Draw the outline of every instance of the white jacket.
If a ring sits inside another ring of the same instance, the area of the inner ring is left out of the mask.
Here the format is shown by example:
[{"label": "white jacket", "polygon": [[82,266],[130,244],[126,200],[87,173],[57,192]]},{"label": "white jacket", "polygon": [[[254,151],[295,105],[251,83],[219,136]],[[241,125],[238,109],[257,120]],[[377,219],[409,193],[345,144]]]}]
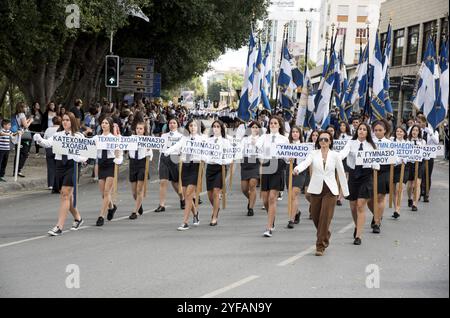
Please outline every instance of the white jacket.
[{"label": "white jacket", "polygon": [[307,169],[312,163],[312,173],[310,183],[307,192],[313,194],[321,194],[324,181],[334,196],[335,195],[339,195],[339,188],[336,179],[336,169],[337,171],[343,194],[345,197],[349,195],[348,185],[341,157],[340,157],[339,153],[329,150],[326,163],[324,168],[321,150],[314,150],[307,156],[305,160],[300,163],[295,169],[296,172],[300,173]]}]

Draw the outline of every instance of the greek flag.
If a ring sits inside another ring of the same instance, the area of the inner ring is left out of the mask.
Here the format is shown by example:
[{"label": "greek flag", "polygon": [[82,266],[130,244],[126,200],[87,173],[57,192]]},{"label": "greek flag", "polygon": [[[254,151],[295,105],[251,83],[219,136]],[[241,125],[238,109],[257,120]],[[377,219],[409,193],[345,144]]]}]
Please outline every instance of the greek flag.
[{"label": "greek flag", "polygon": [[331,54],[330,61],[327,67],[327,72],[326,70],[325,75],[321,80],[317,94],[316,93],[314,103],[315,105],[315,110],[314,114],[316,122],[318,126],[324,129],[328,126],[329,122],[329,107],[335,80],[335,54]]},{"label": "greek flag", "polygon": [[342,51],[340,51],[335,68],[335,80],[333,92],[334,94],[336,106],[338,107],[339,111],[339,116],[340,120],[347,122],[348,120],[347,114],[345,108],[345,103],[344,99],[348,86],[348,82],[347,78],[346,69],[343,59]]},{"label": "greek flag", "polygon": [[390,63],[390,56],[392,48],[391,44],[392,30],[391,24],[389,24],[386,39],[383,57],[383,67],[384,83],[383,83],[385,99],[384,100],[386,113],[391,114],[392,116],[393,112],[392,105],[390,99],[389,93],[390,83],[389,77]]},{"label": "greek flag", "polygon": [[251,115],[250,112],[250,107],[251,105],[249,97],[249,93],[252,89],[253,82],[253,78],[250,76],[253,76],[257,55],[256,46],[253,33],[251,33],[249,43],[249,50],[248,54],[246,67],[244,75],[244,80],[243,84],[241,97],[239,102],[238,113],[238,117],[244,121],[248,121]]},{"label": "greek flag", "polygon": [[304,81],[303,79],[304,84],[302,88],[298,111],[296,121],[296,126],[302,126],[306,128],[315,129],[316,125],[314,115],[314,111],[315,107],[314,102],[313,87],[312,87],[310,74],[307,64],[305,67]]},{"label": "greek flag", "polygon": [[297,87],[294,81],[293,69],[295,68],[292,64],[292,58],[289,52],[287,45],[287,39],[283,45],[282,52],[282,60],[280,70],[280,74],[278,80],[278,86],[280,90],[280,103],[282,107],[286,114],[292,115],[291,110],[292,105],[293,107],[293,94]]},{"label": "greek flag", "polygon": [[253,76],[251,76],[252,80],[253,80],[249,98],[251,106],[250,107],[251,115],[254,119],[258,106],[261,100],[261,94],[262,84],[264,72],[262,57],[261,42],[259,41],[258,53],[254,68],[253,69]]},{"label": "greek flag", "polygon": [[378,120],[384,118],[386,114],[385,103],[385,96],[384,83],[385,77],[383,73],[383,57],[381,53],[380,45],[377,31],[375,46],[374,58],[372,63],[373,67],[373,86],[371,104],[370,102],[371,110],[371,121]]},{"label": "greek flag", "polygon": [[264,73],[264,77],[262,79],[262,86],[261,91],[262,89],[261,96],[263,105],[266,110],[271,111],[271,107],[269,102],[269,98],[271,90],[272,78],[272,59],[271,48],[269,43],[266,44],[266,45],[263,62]]},{"label": "greek flag", "polygon": [[427,48],[425,52],[423,61],[421,66],[419,70],[416,82],[416,87],[413,94],[413,103],[416,108],[421,110],[426,117],[430,113],[435,103],[436,99],[435,74],[437,75],[436,63],[436,53],[434,45],[431,36],[430,36],[427,43]]}]

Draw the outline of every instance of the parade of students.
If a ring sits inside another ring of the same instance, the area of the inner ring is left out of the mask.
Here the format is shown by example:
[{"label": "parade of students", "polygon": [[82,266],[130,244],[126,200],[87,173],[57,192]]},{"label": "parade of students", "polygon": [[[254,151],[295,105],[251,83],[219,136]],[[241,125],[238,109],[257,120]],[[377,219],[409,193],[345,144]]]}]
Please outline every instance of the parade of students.
[{"label": "parade of students", "polygon": [[190,119],[185,126],[187,136],[185,135],[174,145],[166,150],[164,153],[166,155],[181,154],[180,159],[182,162],[181,181],[182,183],[183,193],[185,200],[185,207],[184,211],[183,222],[178,228],[179,232],[190,229],[188,222],[189,215],[193,213],[193,225],[197,226],[200,224],[198,211],[195,205],[194,200],[196,195],[199,171],[200,164],[202,160],[202,156],[197,154],[186,154],[181,152],[185,146],[187,140],[200,142],[204,140],[204,138],[200,130],[201,126],[194,119]]},{"label": "parade of students", "polygon": [[260,137],[262,132],[261,125],[257,121],[253,121],[248,125],[247,134],[242,140],[243,159],[240,165],[241,171],[241,191],[247,199],[247,216],[253,216],[257,195],[256,187],[257,187],[260,177],[260,163],[257,152],[256,143]]},{"label": "parade of students", "polygon": [[273,158],[271,151],[276,149],[276,144],[288,144],[289,140],[285,135],[284,126],[284,122],[282,118],[278,116],[271,116],[269,123],[269,128],[266,134],[262,135],[255,143],[257,149],[260,150],[260,159],[262,159],[261,194],[265,208],[268,213],[268,218],[266,228],[263,234],[266,237],[272,237],[273,233],[279,193],[284,190],[285,178],[286,161],[282,159]]},{"label": "parade of students", "polygon": [[[335,136],[336,136],[335,140],[347,141],[352,139],[352,136],[350,127],[348,123],[342,120],[339,124],[339,128]],[[342,206],[342,201],[344,197],[342,193],[342,191],[341,190],[338,198],[337,203],[338,206]],[[344,159],[343,162],[344,169],[346,173],[346,176],[348,180],[348,177],[349,169],[347,165],[346,159]]]},{"label": "parade of students", "polygon": [[180,125],[177,118],[171,118],[168,123],[169,132],[165,133],[161,135],[165,142],[160,154],[159,165],[159,177],[160,181],[159,192],[159,206],[153,211],[158,213],[165,211],[165,206],[169,181],[180,200],[180,209],[184,210],[185,206],[185,201],[182,193],[179,193],[179,165],[178,167],[179,157],[175,155],[170,156],[166,156],[164,152],[178,142],[182,138],[182,134],[178,130]]},{"label": "parade of students", "polygon": [[[68,211],[72,214],[74,221],[71,230],[77,231],[84,222],[77,207],[75,207],[73,194],[76,181],[76,169],[79,162],[85,162],[87,158],[75,155],[64,155],[56,154],[55,157],[56,163],[55,182],[55,186],[60,192],[60,203],[57,224],[47,232],[52,236],[58,236],[62,234]],[[68,112],[62,116],[62,124],[55,136],[72,136],[83,137],[79,130],[78,122],[72,113]],[[43,139],[40,134],[35,134],[33,138],[36,143],[46,148],[52,147],[53,143],[53,138]]]},{"label": "parade of students", "polygon": [[[401,205],[404,190],[405,190],[408,179],[408,171],[405,166],[408,160],[401,160],[401,162],[397,163],[394,168],[394,187],[393,196],[394,212],[392,216],[394,219],[398,219],[400,217]],[[391,141],[399,143],[403,143],[407,142],[407,134],[406,130],[402,127],[397,127],[393,137],[391,137]],[[400,180],[401,176],[402,164],[403,166],[403,178],[404,179]],[[401,192],[400,189],[400,183],[402,183]]]},{"label": "parade of students", "polygon": [[[420,196],[422,176],[424,175],[424,164],[423,160],[413,162],[408,162],[407,166],[408,176],[408,184],[407,188],[408,200],[408,206],[414,212],[418,211],[418,207],[417,207]],[[408,140],[416,146],[425,146],[426,144],[425,140],[422,139],[422,131],[420,126],[415,124],[411,128],[408,136]]]},{"label": "parade of students", "polygon": [[[299,224],[300,220],[301,213],[299,209],[299,198],[302,188],[304,188],[306,179],[307,171],[304,171],[299,174],[292,177],[291,209],[289,212],[289,218],[287,228],[291,229],[294,228],[294,224]],[[302,137],[303,135],[302,131],[300,127],[294,125],[291,128],[288,139],[291,144],[298,144],[303,143]],[[289,169],[286,169],[286,187],[289,188]],[[297,159],[293,161],[294,167],[298,165]]]},{"label": "parade of students", "polygon": [[[222,155],[222,158],[210,157],[205,157],[206,169],[206,182],[208,198],[212,206],[212,214],[210,224],[210,226],[216,226],[218,223],[218,217],[220,209],[220,195],[224,187],[227,185],[222,183],[226,176],[227,166],[232,163],[232,158],[227,158]],[[223,152],[231,149],[231,142],[226,137],[226,131],[223,122],[217,120],[212,123],[210,136],[207,141],[218,146],[219,151]],[[222,195],[222,200],[226,200],[225,199]]]},{"label": "parade of students", "polygon": [[338,179],[341,186],[344,196],[348,196],[349,194],[345,172],[340,154],[336,152],[332,151],[333,141],[333,135],[328,131],[321,131],[315,145],[315,150],[310,153],[294,170],[294,174],[297,175],[312,165],[312,173],[308,191],[310,195],[312,219],[317,230],[316,251],[316,256],[322,256],[325,250],[329,245],[331,234],[329,228],[333,217],[337,199],[339,192]]},{"label": "parade of students", "polygon": [[[112,198],[115,174],[115,165],[121,165],[123,161],[123,151],[119,150],[101,150],[97,150],[99,187],[102,198],[102,203],[99,216],[96,223],[96,226],[103,226],[105,217],[110,221],[112,220],[117,209],[117,205],[113,203]],[[101,121],[101,126],[100,135],[104,137],[111,137],[119,135],[118,127],[113,123],[113,119],[110,117],[104,117]],[[98,140],[98,135],[93,137]]]},{"label": "parade of students", "polygon": [[[369,208],[373,214],[373,218],[371,224],[372,229],[373,233],[379,234],[381,231],[381,222],[384,213],[386,201],[386,194],[389,194],[390,186],[390,164],[386,165],[381,165],[377,175],[377,198],[372,198],[368,203]],[[377,143],[391,143],[390,139],[387,139],[385,136],[390,134],[390,129],[387,122],[383,120],[378,120],[372,124],[373,131],[376,144]],[[374,210],[374,200],[377,200],[377,211]]]},{"label": "parade of students", "polygon": [[345,146],[340,153],[342,160],[347,158],[347,164],[350,168],[348,181],[349,195],[347,198],[350,202],[350,206],[355,227],[353,236],[354,238],[354,245],[361,245],[363,232],[365,223],[365,216],[367,203],[373,196],[373,169],[379,170],[380,166],[376,163],[362,166],[356,164],[356,159],[358,151],[364,151],[375,150],[376,146],[372,139],[371,132],[371,127],[365,123],[361,123],[352,139]]},{"label": "parade of students", "polygon": [[[129,219],[136,219],[138,214],[141,215],[143,214],[143,210],[142,203],[144,198],[145,184],[148,180],[148,172],[146,169],[146,164],[147,160],[151,161],[153,157],[153,151],[150,149],[142,148],[138,148],[138,150],[133,151],[129,151],[128,155],[130,160],[129,175],[129,180],[131,184],[132,194],[133,198],[135,201],[135,207],[133,211],[129,217]],[[147,125],[142,121],[137,122],[133,123],[135,136],[148,136]]]}]

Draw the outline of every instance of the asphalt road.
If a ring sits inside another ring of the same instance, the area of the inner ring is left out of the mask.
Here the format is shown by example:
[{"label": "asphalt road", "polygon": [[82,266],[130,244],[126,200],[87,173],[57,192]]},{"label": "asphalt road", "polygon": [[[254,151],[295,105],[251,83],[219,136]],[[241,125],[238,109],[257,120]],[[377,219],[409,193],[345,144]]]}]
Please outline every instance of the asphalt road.
[{"label": "asphalt road", "polygon": [[[59,197],[42,191],[11,195],[0,195],[0,297],[264,297],[449,297],[449,165],[435,165],[430,203],[419,203],[419,212],[412,212],[405,206],[398,221],[391,219],[392,209],[386,209],[380,235],[370,233],[369,216],[361,246],[353,246],[353,227],[348,202],[336,209],[332,225],[331,244],[323,257],[314,257],[315,231],[312,221],[308,219],[306,200],[301,196],[302,221],[293,229],[287,229],[287,199],[279,202],[275,233],[271,239],[262,236],[266,222],[266,214],[259,199],[253,217],[246,217],[246,203],[239,189],[237,171],[233,179],[233,191],[228,195],[227,210],[221,210],[217,227],[209,227],[211,208],[204,193],[200,213],[200,225],[182,233],[176,230],[183,218],[178,199],[170,188],[166,212],[160,213],[151,212],[158,206],[158,185],[153,176],[144,206],[145,214],[134,221],[128,219],[133,205],[129,187],[125,176],[121,178],[119,186],[119,207],[114,220],[99,228],[95,224],[100,206],[100,195],[95,183],[80,188],[79,208],[86,222],[79,232],[67,232],[59,237],[49,237],[45,234],[56,222]],[[379,271],[379,288],[367,288],[366,280],[377,273],[370,265]],[[80,288],[69,288],[65,285],[76,280],[69,280],[78,274]],[[76,265],[79,272],[71,272],[70,264]],[[72,220],[68,217],[65,230],[69,230]]]}]

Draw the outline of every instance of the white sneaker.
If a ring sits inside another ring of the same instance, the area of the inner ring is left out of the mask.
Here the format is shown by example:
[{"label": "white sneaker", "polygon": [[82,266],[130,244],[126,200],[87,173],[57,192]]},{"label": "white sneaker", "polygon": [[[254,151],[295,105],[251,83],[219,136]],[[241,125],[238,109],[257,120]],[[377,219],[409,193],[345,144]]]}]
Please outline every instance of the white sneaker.
[{"label": "white sneaker", "polygon": [[278,199],[276,200],[281,201],[282,201],[283,197],[283,192],[279,192]]},{"label": "white sneaker", "polygon": [[49,185],[48,190],[53,190],[53,188],[54,187],[50,186]]},{"label": "white sneaker", "polygon": [[62,230],[58,228],[60,227],[56,226],[55,227],[48,231],[47,233],[52,236],[58,236],[62,234]]},{"label": "white sneaker", "polygon": [[272,237],[272,230],[266,230],[263,234],[264,237]]},{"label": "white sneaker", "polygon": [[198,216],[198,212],[197,215],[193,217],[193,225],[198,226],[200,223]]},{"label": "white sneaker", "polygon": [[76,220],[74,221],[72,226],[71,229],[73,231],[75,231],[79,229],[80,227],[84,222],[84,221],[82,218],[80,221]]},{"label": "white sneaker", "polygon": [[184,224],[183,224],[179,227],[176,229],[179,231],[184,231],[189,229],[189,225],[186,223]]}]

